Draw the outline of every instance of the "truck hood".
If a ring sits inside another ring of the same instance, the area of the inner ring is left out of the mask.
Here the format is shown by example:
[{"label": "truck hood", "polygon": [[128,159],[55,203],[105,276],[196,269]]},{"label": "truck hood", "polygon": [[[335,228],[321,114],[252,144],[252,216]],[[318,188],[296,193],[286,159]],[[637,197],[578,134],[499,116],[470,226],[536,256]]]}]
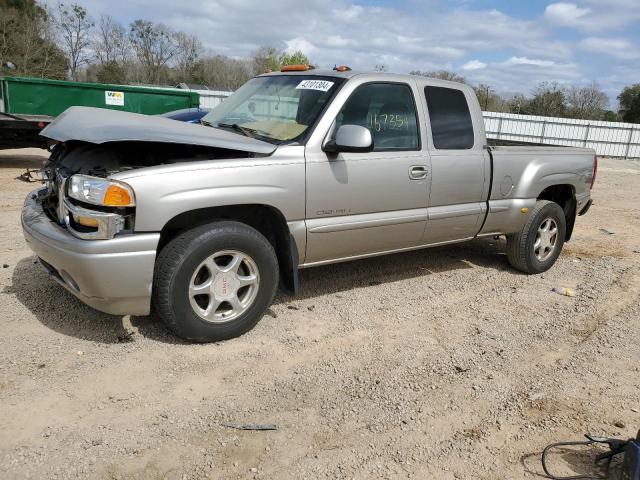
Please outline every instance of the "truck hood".
[{"label": "truck hood", "polygon": [[62,142],[74,140],[98,144],[109,142],[136,141],[183,144],[212,147],[269,155],[276,149],[275,145],[228,131],[201,125],[185,123],[159,116],[151,116],[127,112],[97,108],[75,106],[66,110],[41,132],[42,136]]}]

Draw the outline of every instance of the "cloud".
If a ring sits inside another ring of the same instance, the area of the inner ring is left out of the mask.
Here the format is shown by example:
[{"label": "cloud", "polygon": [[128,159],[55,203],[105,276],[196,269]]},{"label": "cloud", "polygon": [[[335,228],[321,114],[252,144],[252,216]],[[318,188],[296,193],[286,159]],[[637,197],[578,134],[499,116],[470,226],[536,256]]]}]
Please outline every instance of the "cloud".
[{"label": "cloud", "polygon": [[[623,27],[640,19],[640,0],[551,0],[543,14],[524,17],[484,7],[491,2],[477,0],[450,2],[439,0],[400,2],[372,0],[283,0],[274,3],[261,0],[192,0],[188,2],[164,0],[82,0],[83,4],[93,16],[109,12],[125,25],[138,18],[164,23],[175,29],[199,36],[208,51],[238,58],[247,57],[261,46],[273,46],[282,50],[303,50],[314,64],[324,68],[342,63],[358,70],[371,70],[376,64],[385,64],[390,71],[401,73],[417,70],[459,69],[470,81],[487,83],[497,90],[510,91],[529,89],[540,81],[549,80],[586,82],[598,78],[605,85],[608,81],[600,75],[604,69],[612,75],[623,66],[640,76],[640,66],[629,60],[639,37],[630,29],[625,32]],[[558,33],[567,28],[588,32],[583,41],[572,34]],[[615,39],[607,51],[602,44],[611,38]],[[59,0],[43,0],[54,9]],[[629,38],[630,48],[620,41]]]},{"label": "cloud", "polygon": [[567,3],[562,2],[558,3],[553,3],[547,6],[545,10],[545,17],[554,24],[565,26],[580,26],[586,17],[591,13],[591,9],[587,8],[581,8],[577,5],[573,3]]},{"label": "cloud", "polygon": [[[197,34],[206,46],[213,51],[235,57],[247,56],[261,46],[270,45],[283,49],[301,49],[320,65],[330,66],[336,63],[346,63],[360,69],[371,69],[375,64],[386,63],[389,68],[398,71],[424,69],[430,66],[444,68],[472,53],[503,49],[506,45],[515,54],[532,56],[537,50],[550,57],[569,56],[569,49],[556,41],[553,49],[548,47],[545,29],[535,21],[518,19],[497,10],[484,10],[473,4],[445,8],[441,0],[431,0],[428,8],[414,4],[409,8],[405,5],[394,6],[386,2],[372,5],[354,0],[310,0],[303,3],[296,0],[282,0],[275,2],[260,0],[194,0],[184,3],[167,0],[112,0],[108,5],[102,0],[84,0],[84,4],[92,14],[117,12],[118,19],[128,22],[139,17],[167,24],[176,29]],[[54,0],[45,0],[53,5]]]},{"label": "cloud", "polygon": [[285,41],[286,45],[286,51],[289,53],[293,53],[299,51],[301,51],[308,55],[312,55],[319,49],[313,44],[304,38],[300,37],[298,37]]},{"label": "cloud", "polygon": [[640,58],[640,48],[632,44],[629,40],[622,38],[611,38],[589,37],[584,39],[580,42],[580,46],[585,50],[615,57],[624,60],[628,60]]},{"label": "cloud", "polygon": [[464,70],[469,71],[470,71],[483,69],[487,67],[487,64],[478,60],[471,60],[460,67]]},{"label": "cloud", "polygon": [[576,3],[562,2],[552,3],[547,6],[544,13],[544,17],[552,26],[570,27],[587,31],[602,31],[614,28],[620,28],[640,20],[640,1],[636,0],[582,0]]},{"label": "cloud", "polygon": [[502,64],[509,66],[510,65],[526,65],[542,67],[548,67],[556,65],[554,61],[537,59],[530,59],[526,57],[511,57]]},{"label": "cloud", "polygon": [[566,85],[576,83],[583,83],[580,66],[571,62],[556,62],[556,61],[513,56],[504,61],[489,63],[486,68],[466,71],[465,76],[470,81],[476,84],[480,83],[490,85],[499,92],[508,93],[530,93],[540,82],[553,80]]},{"label": "cloud", "polygon": [[351,41],[345,38],[340,35],[329,35],[326,40],[325,42],[327,46],[332,47],[345,47],[349,45]]}]

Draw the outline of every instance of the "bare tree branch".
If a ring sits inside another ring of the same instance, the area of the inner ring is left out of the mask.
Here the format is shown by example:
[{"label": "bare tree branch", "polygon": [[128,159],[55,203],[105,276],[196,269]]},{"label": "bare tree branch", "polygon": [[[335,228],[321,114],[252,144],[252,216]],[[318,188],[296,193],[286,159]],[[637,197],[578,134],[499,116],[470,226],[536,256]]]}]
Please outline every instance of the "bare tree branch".
[{"label": "bare tree branch", "polygon": [[66,5],[61,2],[58,6],[58,14],[55,22],[61,41],[63,49],[67,56],[71,80],[78,81],[78,71],[81,66],[89,63],[89,59],[88,48],[91,44],[91,34],[94,24],[86,9],[77,4]]}]

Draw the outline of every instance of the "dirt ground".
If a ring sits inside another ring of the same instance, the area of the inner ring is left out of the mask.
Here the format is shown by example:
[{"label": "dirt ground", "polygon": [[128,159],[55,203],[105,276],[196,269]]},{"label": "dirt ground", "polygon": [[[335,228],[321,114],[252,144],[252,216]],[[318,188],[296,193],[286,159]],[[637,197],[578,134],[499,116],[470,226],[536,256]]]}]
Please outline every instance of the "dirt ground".
[{"label": "dirt ground", "polygon": [[[640,162],[602,159],[591,211],[579,220],[573,237],[553,270],[538,276],[523,276],[508,266],[502,241],[487,240],[302,271],[302,294],[297,297],[279,296],[268,314],[251,333],[221,344],[195,345],[180,342],[152,318],[113,317],[90,309],[48,278],[23,241],[19,218],[23,197],[37,185],[13,180],[27,167],[38,167],[43,151],[0,151],[0,385],[0,478],[179,479],[219,478],[294,479],[336,478],[499,479],[540,478],[539,453],[548,442],[579,438],[586,432],[631,438],[640,426]],[[553,461],[561,473],[588,471],[587,453],[564,452]],[[223,426],[227,423],[272,423],[277,431],[240,431]],[[555,287],[575,288],[573,299],[550,291]]]}]

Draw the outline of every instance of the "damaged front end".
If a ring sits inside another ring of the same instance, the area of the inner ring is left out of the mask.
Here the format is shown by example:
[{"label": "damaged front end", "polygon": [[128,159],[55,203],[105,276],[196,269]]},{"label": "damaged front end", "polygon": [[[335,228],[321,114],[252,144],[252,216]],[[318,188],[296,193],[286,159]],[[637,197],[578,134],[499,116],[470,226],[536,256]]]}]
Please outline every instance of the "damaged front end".
[{"label": "damaged front end", "polygon": [[277,148],[273,144],[227,131],[202,125],[187,124],[170,119],[109,110],[83,107],[71,107],[40,133],[57,143],[43,170],[43,181],[47,187],[40,192],[43,209],[49,218],[65,228],[76,237],[84,239],[109,239],[120,234],[133,233],[135,225],[136,200],[134,191],[128,184],[109,177],[125,171],[183,162],[244,158],[270,155]]},{"label": "damaged front end", "polygon": [[44,211],[51,220],[66,228],[77,238],[94,240],[114,238],[118,234],[134,233],[136,200],[134,190],[126,183],[109,178],[114,174],[137,169],[182,162],[255,156],[248,152],[231,151],[209,147],[141,142],[119,142],[97,145],[80,142],[65,142],[55,146],[49,159],[44,166],[42,176],[46,188],[40,191],[41,200]]},{"label": "damaged front end", "polygon": [[[50,160],[44,168],[43,177],[46,188],[40,191],[43,209],[49,218],[67,229],[75,237],[89,240],[110,239],[122,232],[133,231],[135,215],[135,197],[125,201],[105,201],[106,195],[97,201],[91,202],[84,193],[89,193],[89,189],[108,191],[112,182],[106,178],[96,177],[80,176],[93,181],[93,185],[85,188],[83,192],[76,192],[84,187],[77,185],[78,172],[68,168],[62,162],[58,163]],[[98,182],[104,184],[99,187]]]}]

